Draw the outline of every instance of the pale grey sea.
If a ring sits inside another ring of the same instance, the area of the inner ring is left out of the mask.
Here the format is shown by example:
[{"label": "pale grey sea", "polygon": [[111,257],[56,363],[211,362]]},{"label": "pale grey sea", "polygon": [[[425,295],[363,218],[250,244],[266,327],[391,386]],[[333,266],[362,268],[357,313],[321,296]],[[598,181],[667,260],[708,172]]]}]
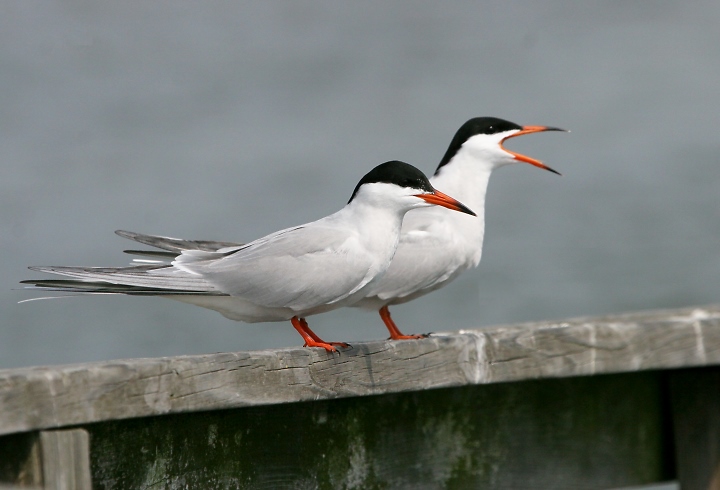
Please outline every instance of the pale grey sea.
[{"label": "pale grey sea", "polygon": [[[432,173],[457,128],[471,116],[494,115],[522,124],[561,126],[573,132],[539,134],[511,140],[507,147],[541,159],[564,174],[561,178],[525,164],[502,168],[493,175],[488,193],[486,242],[482,264],[445,289],[391,311],[406,332],[441,331],[526,321],[713,303],[720,299],[720,8],[718,1],[580,3],[565,1],[521,2],[303,2],[108,2],[28,1],[3,3],[0,24],[0,368],[136,357],[207,353],[299,345],[302,341],[288,323],[240,325],[213,312],[166,300],[117,297],[70,298],[17,304],[32,295],[18,289],[19,280],[41,276],[26,269],[28,265],[125,265],[130,259],[121,252],[132,244],[112,234],[116,228],[188,238],[248,241],[270,232],[324,216],[344,206],[358,179],[374,165],[399,158]],[[310,318],[312,327],[326,340],[355,341],[388,337],[376,313],[348,309]]]}]

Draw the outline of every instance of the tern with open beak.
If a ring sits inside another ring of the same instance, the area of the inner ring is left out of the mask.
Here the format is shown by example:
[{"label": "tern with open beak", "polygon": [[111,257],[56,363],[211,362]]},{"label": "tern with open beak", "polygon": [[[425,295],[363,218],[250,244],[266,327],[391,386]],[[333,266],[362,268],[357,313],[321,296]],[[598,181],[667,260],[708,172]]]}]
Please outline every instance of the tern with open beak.
[{"label": "tern with open beak", "polygon": [[431,180],[432,185],[444,190],[468,205],[477,213],[477,217],[470,219],[456,213],[439,213],[431,209],[413,211],[407,214],[404,220],[398,249],[386,274],[370,288],[368,295],[354,306],[377,310],[390,333],[390,339],[422,338],[426,335],[403,335],[390,316],[389,306],[410,301],[445,286],[467,269],[477,267],[481,258],[484,234],[485,195],[492,170],[514,163],[526,163],[559,175],[556,171],[535,159],[506,149],[503,144],[509,139],[528,134],[549,131],[566,131],[555,127],[543,126],[522,126],[496,117],[478,117],[469,120],[458,129]]}]

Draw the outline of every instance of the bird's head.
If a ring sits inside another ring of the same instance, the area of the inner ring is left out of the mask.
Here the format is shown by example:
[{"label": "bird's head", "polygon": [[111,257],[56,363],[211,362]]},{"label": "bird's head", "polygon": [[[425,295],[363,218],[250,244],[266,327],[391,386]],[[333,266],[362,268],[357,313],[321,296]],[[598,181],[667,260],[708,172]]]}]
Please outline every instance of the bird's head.
[{"label": "bird's head", "polygon": [[348,203],[349,204],[356,200],[361,200],[376,206],[391,207],[406,211],[414,208],[435,205],[441,206],[475,216],[474,212],[455,199],[435,189],[423,172],[411,165],[398,161],[390,161],[379,165],[364,176],[357,185]]},{"label": "bird's head", "polygon": [[524,162],[560,175],[559,173],[538,160],[505,148],[504,144],[508,139],[527,134],[549,131],[566,131],[560,128],[545,126],[521,126],[503,119],[492,117],[478,117],[469,120],[457,131],[436,172],[437,173],[445,166],[451,164],[457,156],[466,155],[489,166],[489,170],[512,163]]}]

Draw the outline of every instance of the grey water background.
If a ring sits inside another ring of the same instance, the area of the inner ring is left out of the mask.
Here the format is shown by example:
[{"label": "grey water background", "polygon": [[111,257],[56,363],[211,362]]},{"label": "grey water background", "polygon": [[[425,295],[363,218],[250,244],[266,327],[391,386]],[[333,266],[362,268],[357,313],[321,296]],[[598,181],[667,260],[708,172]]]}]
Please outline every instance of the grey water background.
[{"label": "grey water background", "polygon": [[[0,303],[0,367],[244,350],[299,345],[301,340],[289,323],[240,324],[207,310],[160,299],[88,297],[17,303],[33,295],[18,289],[18,280],[42,276],[26,269],[27,265],[126,265],[131,258],[121,253],[132,244],[112,234],[117,228],[187,238],[248,241],[278,229],[316,219],[343,207],[358,179],[375,164],[402,158],[431,174],[459,125],[472,116],[494,115],[522,124],[561,126],[573,132],[531,135],[510,141],[507,147],[541,159],[564,174],[562,178],[521,163],[498,170],[491,179],[487,200],[486,244],[481,265],[438,292],[392,310],[397,323],[407,332],[441,331],[526,321],[713,303],[720,292],[720,2],[378,2],[108,2],[23,0],[0,5]],[[326,340],[355,341],[388,337],[376,313],[348,308],[311,318],[311,326]]]}]

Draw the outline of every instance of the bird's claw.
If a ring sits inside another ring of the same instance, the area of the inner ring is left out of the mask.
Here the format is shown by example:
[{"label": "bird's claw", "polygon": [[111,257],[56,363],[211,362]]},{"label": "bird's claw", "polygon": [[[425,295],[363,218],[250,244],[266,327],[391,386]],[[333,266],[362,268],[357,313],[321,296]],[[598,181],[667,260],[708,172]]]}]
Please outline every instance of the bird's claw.
[{"label": "bird's claw", "polygon": [[344,349],[351,348],[351,345],[343,342],[316,342],[314,341],[311,343],[306,342],[302,347],[319,347],[323,348],[328,352],[339,352],[335,346],[340,347]]},{"label": "bird's claw", "polygon": [[388,340],[410,340],[428,338],[430,334],[413,334],[407,335],[401,334],[403,335],[398,335],[389,337]]}]

